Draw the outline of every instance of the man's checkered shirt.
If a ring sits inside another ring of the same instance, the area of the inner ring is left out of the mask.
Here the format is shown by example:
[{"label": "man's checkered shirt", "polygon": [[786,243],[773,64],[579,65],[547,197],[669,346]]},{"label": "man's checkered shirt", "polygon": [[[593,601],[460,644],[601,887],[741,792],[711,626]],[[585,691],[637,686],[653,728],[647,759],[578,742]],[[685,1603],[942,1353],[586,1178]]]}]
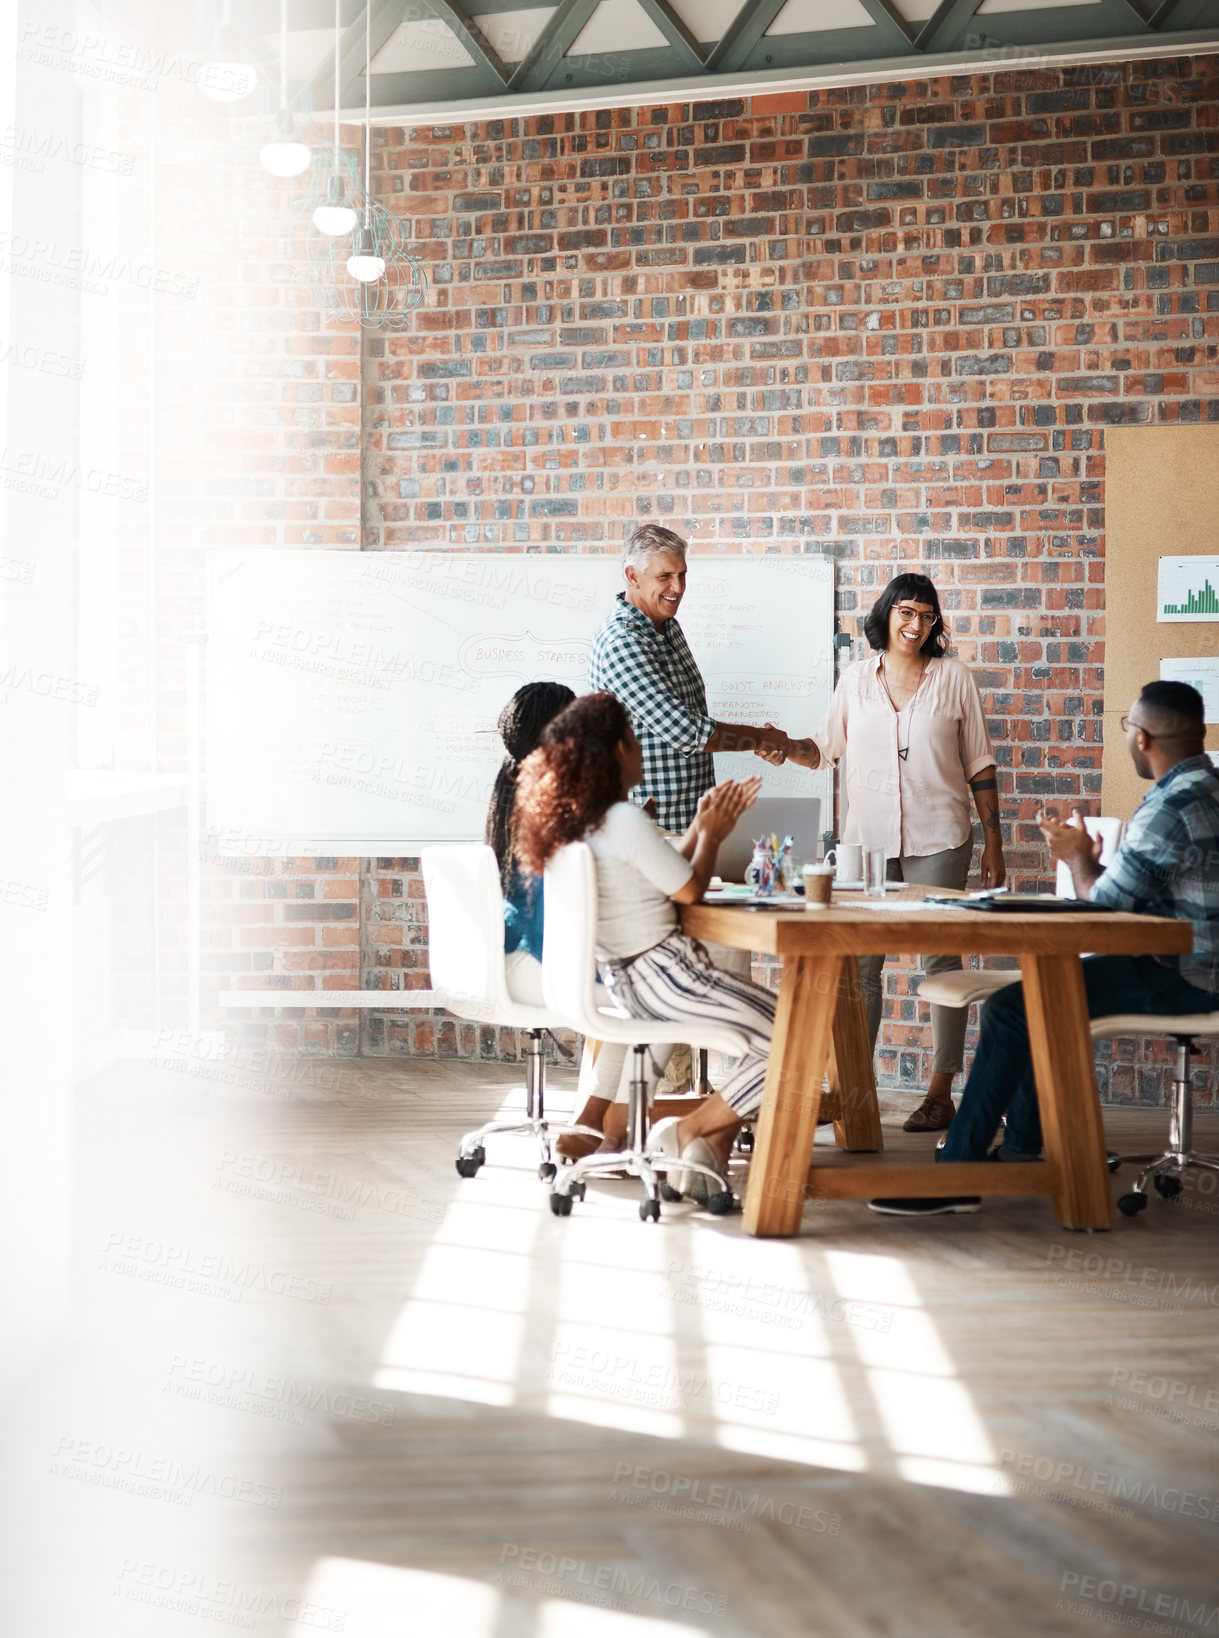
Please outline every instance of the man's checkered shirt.
[{"label": "man's checkered shirt", "polygon": [[1189,954],[1154,957],[1163,965],[1176,968],[1184,980],[1201,990],[1219,994],[1219,775],[1205,755],[1182,760],[1153,785],[1129,824],[1125,837],[1108,868],[1093,886],[1091,901],[1114,909],[1186,919],[1193,924],[1193,951]]},{"label": "man's checkered shirt", "polygon": [[591,689],[612,694],[628,708],[643,754],[643,782],[631,795],[639,805],[650,796],[656,800],[658,824],[668,831],[682,831],[693,818],[701,795],[715,783],[714,760],[704,749],[716,726],[707,713],[705,685],[676,619],[667,620],[662,633],[619,592],[615,608],[600,627],[594,640],[589,676]]}]

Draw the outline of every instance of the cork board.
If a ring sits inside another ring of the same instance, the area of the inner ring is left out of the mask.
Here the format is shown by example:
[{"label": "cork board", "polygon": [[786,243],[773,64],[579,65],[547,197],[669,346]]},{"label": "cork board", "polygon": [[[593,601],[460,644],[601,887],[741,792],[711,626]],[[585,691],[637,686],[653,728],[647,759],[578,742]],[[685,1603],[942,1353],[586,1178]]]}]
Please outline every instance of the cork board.
[{"label": "cork board", "polygon": [[[1106,431],[1106,646],[1102,772],[1102,812],[1128,820],[1149,788],[1134,770],[1119,723],[1146,682],[1160,678],[1160,659],[1172,656],[1209,656],[1219,653],[1219,622],[1157,623],[1157,564],[1161,555],[1184,556],[1219,553],[1219,426],[1112,427]],[[1207,727],[1207,751],[1219,753],[1219,725]]]}]

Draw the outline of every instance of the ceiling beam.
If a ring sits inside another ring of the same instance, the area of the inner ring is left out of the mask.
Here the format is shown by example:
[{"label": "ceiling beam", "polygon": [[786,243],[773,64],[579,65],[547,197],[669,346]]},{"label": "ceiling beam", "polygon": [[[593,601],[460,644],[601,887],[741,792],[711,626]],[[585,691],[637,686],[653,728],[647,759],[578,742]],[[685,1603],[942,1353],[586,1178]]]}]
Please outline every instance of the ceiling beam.
[{"label": "ceiling beam", "polygon": [[477,25],[454,0],[422,0],[422,4],[432,16],[446,23],[475,61],[488,85],[489,91],[493,92],[508,87],[512,74]]},{"label": "ceiling beam", "polygon": [[707,54],[702,45],[667,0],[637,0],[642,8],[659,27],[687,67],[700,70],[705,66]]},{"label": "ceiling beam", "polygon": [[862,4],[875,23],[886,48],[892,52],[913,51],[914,31],[893,5],[891,0],[861,0]]},{"label": "ceiling beam", "polygon": [[982,0],[942,0],[935,12],[925,23],[915,38],[915,49],[922,51],[939,51],[950,50],[978,9]]},{"label": "ceiling beam", "polygon": [[1127,17],[1133,17],[1140,25],[1147,27],[1148,21],[1149,7],[1145,0],[1113,0],[1113,4]]},{"label": "ceiling beam", "polygon": [[513,91],[534,91],[544,87],[599,4],[599,0],[561,0],[547,24],[525,57],[512,73],[510,83]]},{"label": "ceiling beam", "polygon": [[[540,85],[523,94],[515,88],[492,97],[472,98],[462,95],[458,72],[383,76],[381,102],[374,103],[373,120],[380,126],[420,125],[506,118],[610,108],[644,107],[705,98],[763,96],[778,92],[815,90],[884,83],[910,75],[912,55],[905,53],[895,57],[819,64],[742,68],[710,78],[704,73],[662,79],[645,76],[628,82]],[[1219,55],[1219,29],[1204,29],[1150,37],[1146,30],[1107,40],[1092,37],[1048,43],[1039,49],[1036,60],[1039,68],[1118,63],[1146,58],[1149,50],[1160,53],[1167,38],[1175,54]],[[1011,68],[1011,47],[994,42],[964,50],[944,51],[919,62],[919,77]],[[363,116],[361,104],[343,117],[354,121]],[[316,117],[323,122],[329,118],[328,104],[319,109]],[[398,81],[410,80],[409,91],[399,90]]]},{"label": "ceiling beam", "polygon": [[783,7],[787,0],[746,0],[729,27],[708,56],[706,66],[709,71],[719,71],[740,67]]},{"label": "ceiling beam", "polygon": [[[339,77],[341,105],[350,106],[357,101],[362,106],[364,99],[362,91],[358,98],[349,97],[348,92],[361,78],[365,57],[365,15],[362,7],[355,20],[342,32],[339,50]],[[419,14],[410,0],[368,0],[372,7],[370,23],[370,53],[373,58],[406,18],[409,7],[412,18]],[[333,48],[310,82],[309,89],[312,106],[328,109],[333,99],[334,69],[334,53]]]}]

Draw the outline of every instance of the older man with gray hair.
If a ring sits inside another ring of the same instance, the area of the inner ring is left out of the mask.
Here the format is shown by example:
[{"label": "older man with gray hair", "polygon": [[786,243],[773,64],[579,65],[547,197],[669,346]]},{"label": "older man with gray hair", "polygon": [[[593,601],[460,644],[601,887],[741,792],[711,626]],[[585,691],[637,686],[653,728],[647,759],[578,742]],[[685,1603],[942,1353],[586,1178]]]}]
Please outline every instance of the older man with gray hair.
[{"label": "older man with gray hair", "polygon": [[622,552],[626,586],[594,639],[589,678],[592,689],[608,692],[627,705],[643,754],[643,779],[631,797],[641,805],[651,797],[662,829],[681,833],[694,817],[701,795],[715,784],[713,751],[768,751],[781,762],[788,748],[788,737],[780,729],[717,722],[708,715],[705,684],[676,618],[687,585],[686,541],[673,531],[656,523],[636,527]]}]

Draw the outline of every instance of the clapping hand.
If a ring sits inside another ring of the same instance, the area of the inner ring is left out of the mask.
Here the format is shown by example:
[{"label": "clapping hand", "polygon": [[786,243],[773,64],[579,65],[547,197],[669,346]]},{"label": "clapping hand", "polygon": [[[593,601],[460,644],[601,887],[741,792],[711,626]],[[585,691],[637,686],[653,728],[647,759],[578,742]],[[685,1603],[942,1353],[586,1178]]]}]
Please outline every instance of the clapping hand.
[{"label": "clapping hand", "polygon": [[761,784],[761,775],[746,779],[726,781],[706,792],[699,802],[696,818],[699,829],[719,842],[723,841],[732,831],[741,815],[755,803]]}]

